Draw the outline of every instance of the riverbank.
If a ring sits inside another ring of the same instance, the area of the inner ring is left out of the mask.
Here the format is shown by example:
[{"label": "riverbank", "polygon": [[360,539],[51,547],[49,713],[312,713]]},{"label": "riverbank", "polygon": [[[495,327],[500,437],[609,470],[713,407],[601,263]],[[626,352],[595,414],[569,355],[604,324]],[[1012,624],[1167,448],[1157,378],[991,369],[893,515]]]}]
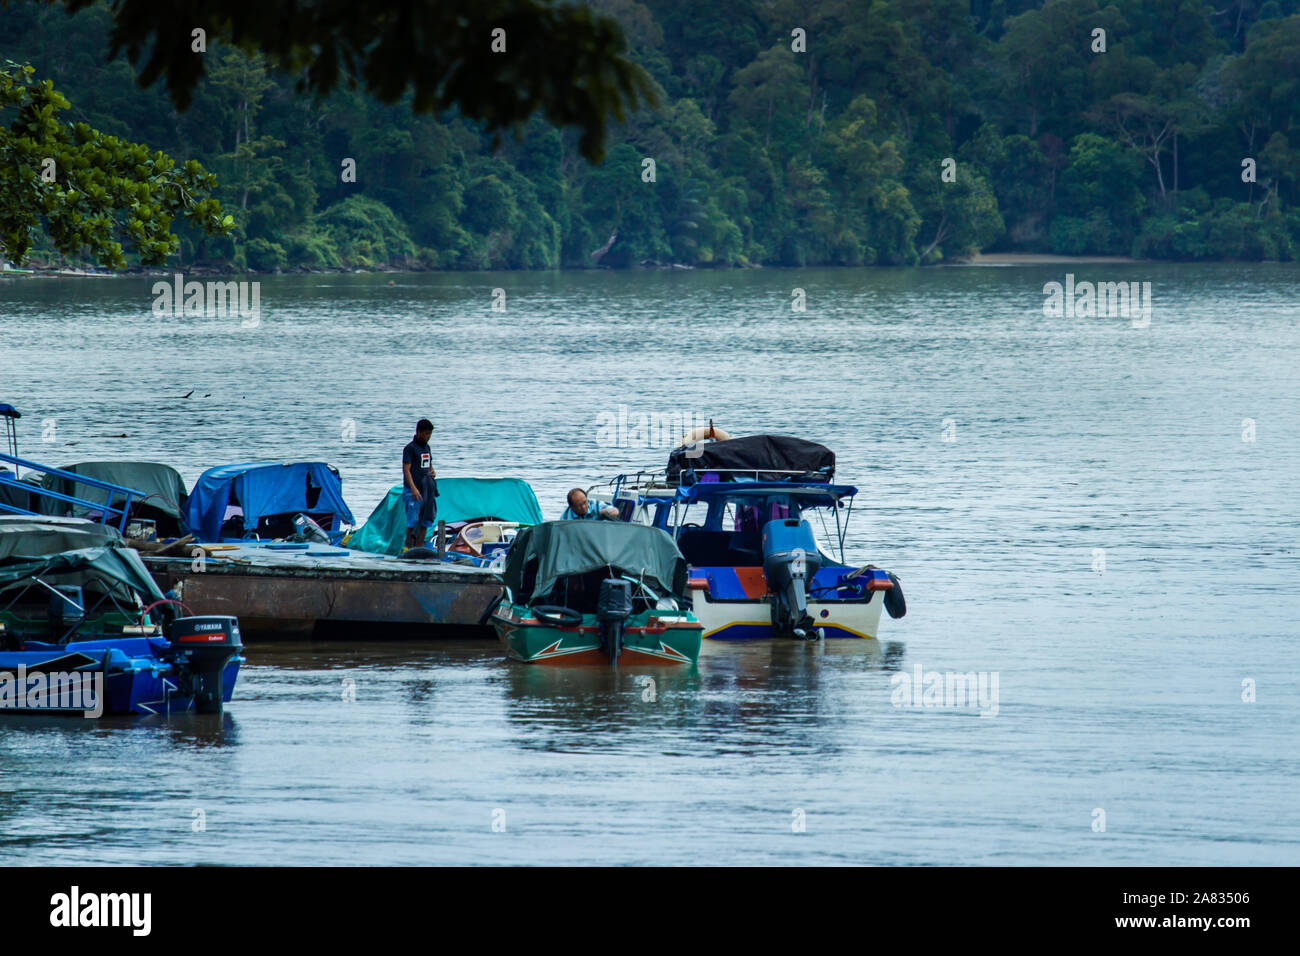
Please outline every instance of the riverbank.
[{"label": "riverbank", "polygon": [[[464,271],[485,271],[506,274],[520,274],[525,271],[579,273],[594,272],[693,271],[698,267],[674,263],[644,262],[625,269],[597,267],[579,269],[565,268],[550,270],[456,270],[434,269],[416,266],[380,265],[365,269],[300,267],[271,272],[263,272],[247,269],[234,272],[227,266],[199,264],[161,268],[130,267],[115,273],[96,272],[80,268],[33,268],[22,276],[29,278],[169,278],[179,272],[192,277],[206,277],[240,275],[285,275],[454,274]],[[1045,253],[979,253],[970,259],[936,264],[950,267],[1112,264],[1154,263],[1164,261],[1119,256],[1085,255],[1074,256]],[[787,268],[752,264],[747,266],[721,266],[703,271],[737,271]],[[827,265],[814,268],[878,268],[870,266],[859,267]],[[10,272],[4,274],[17,277],[18,273]]]},{"label": "riverbank", "polygon": [[974,266],[1058,265],[1085,264],[1131,264],[1157,261],[1153,260],[1119,256],[1085,255],[1076,256],[1041,253],[978,253],[970,261],[951,263],[951,265]]}]

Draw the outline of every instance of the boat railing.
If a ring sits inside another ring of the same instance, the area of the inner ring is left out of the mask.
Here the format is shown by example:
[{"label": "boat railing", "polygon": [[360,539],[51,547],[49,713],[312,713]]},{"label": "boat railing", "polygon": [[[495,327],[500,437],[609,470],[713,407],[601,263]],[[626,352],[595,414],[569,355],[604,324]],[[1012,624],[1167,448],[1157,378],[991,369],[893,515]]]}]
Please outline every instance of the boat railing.
[{"label": "boat railing", "polygon": [[[100,514],[100,523],[108,524],[113,519],[120,534],[125,532],[132,500],[145,500],[146,495],[139,491],[65,470],[48,466],[10,454],[0,453],[0,463],[5,463],[43,474],[63,478],[80,485],[107,491],[106,501],[98,502],[72,495],[67,495],[26,480],[19,480],[16,467],[13,474],[0,473],[0,487],[14,488],[22,492],[75,505]],[[25,515],[40,515],[36,511],[0,500],[0,512]],[[114,504],[114,498],[120,495],[123,500],[120,506]]]},{"label": "boat railing", "polygon": [[[614,499],[632,496],[649,497],[672,496],[680,485],[678,477],[670,477],[665,468],[620,474],[592,487],[607,488]],[[770,468],[730,469],[709,467],[703,471],[721,476],[751,480],[773,480],[769,478],[760,479],[760,476],[778,476],[777,481],[807,480],[829,485],[831,477],[800,470]]]}]

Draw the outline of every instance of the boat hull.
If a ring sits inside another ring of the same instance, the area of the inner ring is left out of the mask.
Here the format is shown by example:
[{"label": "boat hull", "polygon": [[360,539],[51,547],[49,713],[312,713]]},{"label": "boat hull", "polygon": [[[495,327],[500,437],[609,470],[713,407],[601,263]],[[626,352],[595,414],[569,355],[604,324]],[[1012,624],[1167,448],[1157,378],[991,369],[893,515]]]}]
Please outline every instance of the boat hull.
[{"label": "boat hull", "polygon": [[[554,627],[538,621],[527,607],[504,602],[493,614],[492,624],[509,658],[526,663],[608,664],[609,660],[601,646],[599,629],[594,615],[584,615],[583,624],[570,627]],[[620,659],[629,663],[693,663],[699,658],[702,626],[693,616],[675,612],[665,616],[651,612],[629,619]]]},{"label": "boat hull", "polygon": [[[716,600],[711,598],[706,587],[691,586],[693,612],[703,626],[703,639],[711,641],[737,641],[766,639],[774,637],[771,619],[771,603],[767,596],[738,600]],[[876,639],[884,599],[875,594],[870,601],[808,601],[808,612],[826,639]]]},{"label": "boat hull", "polygon": [[[195,697],[181,692],[184,683],[172,662],[157,657],[157,645],[144,638],[106,641],[71,642],[65,646],[29,642],[23,650],[0,652],[0,714],[64,714],[93,717],[124,714],[167,715],[195,710]],[[231,700],[243,658],[238,656],[228,662],[222,672],[222,699],[227,703]]]}]

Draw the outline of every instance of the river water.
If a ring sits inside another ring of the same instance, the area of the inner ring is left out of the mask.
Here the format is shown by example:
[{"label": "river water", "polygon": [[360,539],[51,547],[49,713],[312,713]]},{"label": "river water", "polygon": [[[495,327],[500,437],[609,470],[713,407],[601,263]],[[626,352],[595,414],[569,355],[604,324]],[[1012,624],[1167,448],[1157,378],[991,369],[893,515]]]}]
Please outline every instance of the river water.
[{"label": "river water", "polygon": [[[18,406],[21,453],[51,464],[108,458],[168,461],[190,482],[212,464],[271,458],[330,460],[360,521],[400,477],[400,451],[418,417],[432,418],[438,474],[526,477],[554,518],[567,488],[628,468],[662,464],[668,451],[600,424],[646,414],[708,419],[735,433],[794,432],[836,450],[839,477],[861,488],[846,556],[894,570],[906,586],[908,617],[882,621],[880,641],[711,648],[693,670],[540,668],[507,663],[491,642],[255,644],[225,717],[98,721],[5,718],[0,727],[0,860],[11,863],[583,863],[1300,864],[1300,563],[1297,558],[1300,457],[1300,269],[1290,265],[1072,265],[932,269],[278,277],[261,279],[259,317],[154,315],[151,279],[0,280],[0,401]],[[1045,316],[1043,285],[1077,280],[1151,282],[1151,320]],[[900,684],[971,671],[997,686],[996,706],[902,706]]]}]

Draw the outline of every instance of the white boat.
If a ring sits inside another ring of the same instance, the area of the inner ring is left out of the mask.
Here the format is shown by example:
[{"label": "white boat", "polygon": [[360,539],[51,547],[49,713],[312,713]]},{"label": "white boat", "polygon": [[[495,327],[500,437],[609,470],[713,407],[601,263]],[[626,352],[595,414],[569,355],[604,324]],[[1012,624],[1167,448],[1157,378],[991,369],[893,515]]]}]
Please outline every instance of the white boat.
[{"label": "white boat", "polygon": [[[693,610],[703,625],[705,640],[722,641],[777,637],[875,639],[878,635],[882,609],[893,618],[902,617],[906,609],[898,576],[870,565],[856,566],[844,561],[843,544],[857,488],[834,482],[834,454],[822,445],[786,436],[760,435],[677,448],[666,471],[615,477],[604,491],[593,487],[588,497],[608,497],[625,520],[656,526],[672,536],[690,565],[689,588]],[[813,527],[823,528],[823,541],[819,543]]]}]

